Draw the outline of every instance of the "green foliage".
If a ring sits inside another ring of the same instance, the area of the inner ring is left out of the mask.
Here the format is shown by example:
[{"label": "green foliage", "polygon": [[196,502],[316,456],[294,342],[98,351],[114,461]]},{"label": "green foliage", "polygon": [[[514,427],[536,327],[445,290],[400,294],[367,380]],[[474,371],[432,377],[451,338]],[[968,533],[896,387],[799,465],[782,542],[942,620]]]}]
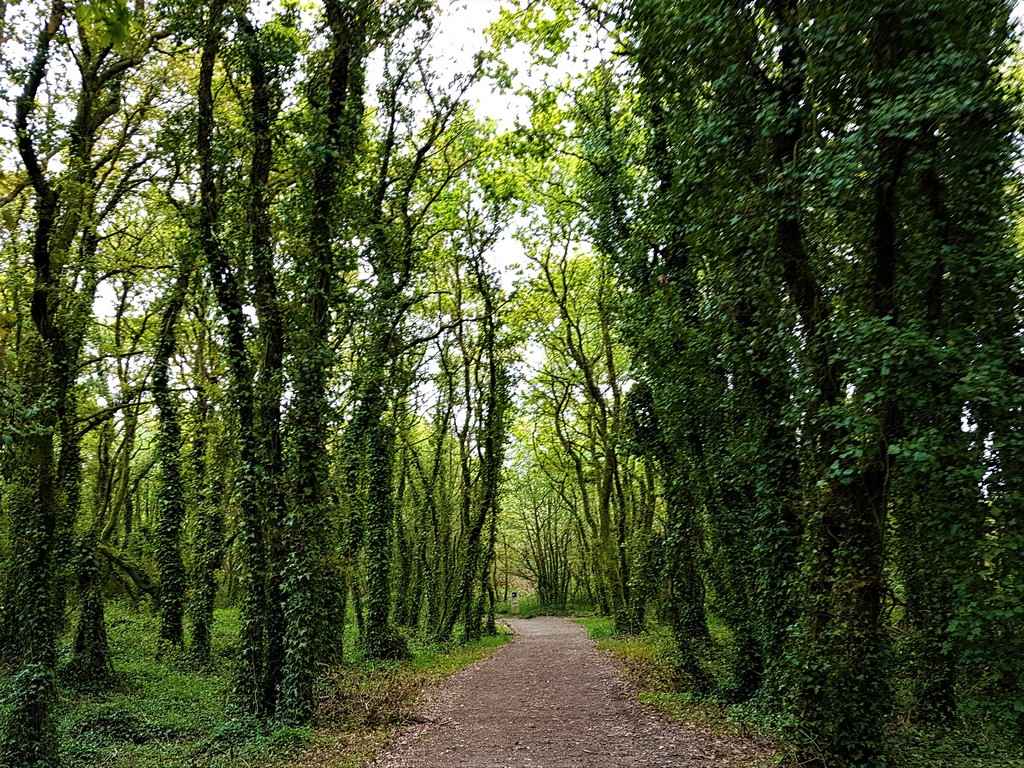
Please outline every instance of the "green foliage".
[{"label": "green foliage", "polygon": [[56,681],[52,667],[42,663],[24,665],[11,681],[5,692],[3,703],[3,739],[0,743],[0,759],[4,764],[29,768],[55,768],[59,765],[57,736],[53,720],[53,705],[56,699]]},{"label": "green foliage", "polygon": [[[1019,613],[1016,518],[1019,464],[1002,437],[1016,433],[1017,394],[1019,379],[995,360],[1019,358],[1019,261],[1010,248],[1012,98],[999,71],[1010,50],[1005,3],[912,3],[890,8],[793,2],[738,9],[722,3],[639,1],[622,5],[609,39],[621,44],[627,63],[600,63],[560,87],[531,91],[531,124],[514,150],[528,177],[544,179],[542,192],[516,188],[532,220],[523,244],[540,277],[523,285],[523,304],[547,357],[526,398],[524,481],[518,483],[523,564],[546,590],[544,562],[582,562],[598,605],[615,615],[619,629],[644,626],[632,608],[654,602],[675,631],[679,684],[768,713],[811,765],[871,765],[884,763],[883,727],[895,713],[924,724],[985,715],[991,727],[1017,728]],[[592,372],[598,353],[578,354],[594,326],[580,298],[597,282],[591,274],[567,301],[560,292],[589,249],[617,267],[613,332],[630,347],[627,364],[636,397],[627,396],[623,441],[658,475],[649,487],[658,529],[645,531],[620,538],[621,563],[605,556],[608,526],[594,525],[602,468],[587,452],[610,458],[598,420],[573,410],[590,395],[568,397],[575,377]],[[542,23],[508,12],[494,33],[501,42],[525,41],[548,66],[558,53],[544,48]],[[592,547],[563,544],[565,531],[590,521]],[[568,30],[582,17],[554,2],[544,12]],[[707,611],[727,625],[730,643],[715,643]]]},{"label": "green foliage", "polygon": [[126,49],[131,39],[133,17],[127,3],[122,0],[93,0],[76,4],[74,10],[80,31],[91,40],[92,44],[100,48],[113,47],[119,51]]},{"label": "green foliage", "polygon": [[615,623],[606,617],[594,616],[596,617],[585,617],[577,618],[576,622],[580,624],[586,629],[588,637],[593,640],[599,640],[616,637]]},{"label": "green foliage", "polygon": [[890,756],[890,764],[895,768],[1008,768],[1019,765],[1024,758],[1024,750],[1019,743],[1004,733],[997,733],[982,727],[976,722],[969,721],[963,725],[952,729],[926,729],[918,727],[893,727],[888,729],[886,735],[887,752]]},{"label": "green foliage", "polygon": [[[179,657],[155,658],[157,618],[140,615],[126,605],[114,604],[109,611],[109,637],[120,682],[117,688],[100,695],[65,692],[58,714],[62,765],[77,768],[105,765],[116,752],[118,761],[139,768],[187,764],[223,768],[243,760],[253,765],[267,765],[284,756],[296,755],[320,738],[310,727],[294,728],[264,724],[255,718],[230,715],[227,705],[232,675],[232,658],[237,649],[238,615],[234,610],[216,610],[212,639],[212,663],[200,672]],[[318,685],[318,721],[323,728],[359,732],[404,720],[425,686],[487,655],[509,638],[505,634],[463,646],[414,646],[412,658],[408,662],[384,664],[363,662],[353,655],[346,665],[335,667]],[[3,689],[9,698],[24,687],[23,676],[3,680]]]},{"label": "green foliage", "polygon": [[[658,706],[711,718],[716,710],[781,734],[797,761],[811,766],[920,765],[1012,761],[1019,754],[993,733],[1021,737],[1024,712],[1023,456],[1018,134],[1021,71],[1003,0],[730,3],[668,0],[518,2],[499,9],[487,50],[456,78],[433,70],[440,10],[434,2],[326,2],[312,11],[289,0],[265,15],[218,0],[204,9],[98,0],[5,16],[4,37],[24,42],[25,56],[5,57],[0,78],[12,89],[13,129],[0,142],[18,165],[0,180],[0,653],[10,668],[0,749],[11,764],[54,764],[58,718],[67,763],[219,764],[288,758],[322,746],[307,726],[324,692],[336,719],[373,730],[401,721],[427,669],[461,663],[448,640],[484,649],[514,588],[521,614],[602,611],[587,630],[618,648]],[[472,113],[482,72],[528,107],[507,134]],[[511,293],[491,265],[515,249],[521,281]],[[114,603],[156,597],[162,624]],[[151,658],[159,648],[182,648],[191,625],[190,654]],[[77,616],[75,635],[57,647],[64,616]]]}]

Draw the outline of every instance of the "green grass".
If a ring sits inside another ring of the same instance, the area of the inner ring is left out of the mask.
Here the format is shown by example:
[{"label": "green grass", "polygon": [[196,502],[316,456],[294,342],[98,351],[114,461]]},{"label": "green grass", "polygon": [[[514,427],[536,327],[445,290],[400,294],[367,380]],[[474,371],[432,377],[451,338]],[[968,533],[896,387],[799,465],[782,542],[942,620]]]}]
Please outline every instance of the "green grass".
[{"label": "green grass", "polygon": [[422,650],[413,649],[413,658],[406,664],[411,669],[428,671],[431,677],[438,679],[449,675],[461,668],[485,657],[511,639],[511,634],[504,627],[499,625],[499,635],[485,637],[471,643],[438,647],[428,647]]},{"label": "green grass", "polygon": [[[519,611],[517,615],[518,618],[531,618],[548,613],[547,609],[542,605],[536,595],[523,595],[518,598],[518,605]],[[503,602],[499,602],[495,604],[495,612],[499,614],[512,617],[510,600]]]},{"label": "green grass", "polygon": [[1002,734],[994,733],[987,729],[961,724],[951,728],[935,729],[924,729],[905,722],[894,722],[886,734],[886,742],[891,768],[1024,768],[1024,744],[1014,742]]},{"label": "green grass", "polygon": [[[582,616],[575,619],[576,623],[582,625],[586,630],[589,638],[593,640],[603,640],[616,637],[616,633],[615,624],[613,618],[602,616]],[[599,643],[598,647],[602,647]]]},{"label": "green grass", "polygon": [[[597,647],[614,653],[621,662],[624,672],[640,700],[671,717],[704,727],[724,736],[772,736],[779,726],[778,717],[759,708],[756,702],[740,705],[728,705],[720,694],[701,697],[686,691],[677,669],[674,639],[664,627],[652,628],[639,636],[616,635],[613,618],[599,616],[577,618]],[[890,768],[1024,768],[1024,745],[979,723],[962,723],[954,727],[925,729],[916,726],[904,717],[894,717],[885,734]],[[702,662],[715,678],[723,681],[722,691],[728,690],[728,668],[731,662],[733,640],[727,629],[709,616],[712,647]],[[780,754],[773,764],[788,765]]]},{"label": "green grass", "polygon": [[601,616],[577,617],[576,622],[584,626],[597,648],[610,651],[616,655],[623,664],[626,677],[640,691],[663,694],[671,693],[683,686],[679,676],[676,645],[670,632],[665,626],[650,626],[644,633],[633,635],[618,635],[613,618]]},{"label": "green grass", "polygon": [[[529,594],[518,597],[519,610],[518,617],[527,619],[542,615],[573,616],[592,614],[594,610],[592,606],[580,604],[570,603],[561,608],[556,608],[542,604],[538,596],[534,594]],[[506,616],[512,616],[510,601],[502,601],[495,604],[496,613]]]},{"label": "green grass", "polygon": [[[234,672],[232,659],[238,630],[237,612],[231,609],[217,609],[213,631],[213,659],[208,668],[197,668],[187,657],[170,654],[157,660],[157,618],[125,606],[111,603],[107,610],[108,636],[119,681],[117,689],[101,694],[79,694],[63,690],[57,712],[64,767],[69,768],[95,768],[113,765],[130,768],[211,768],[322,765],[353,768],[369,762],[382,745],[391,726],[405,722],[425,687],[488,655],[509,639],[508,633],[467,644],[426,644],[411,640],[411,658],[403,662],[373,663],[359,658],[354,637],[346,636],[346,663],[327,669],[317,687],[319,707],[314,728],[280,728],[231,714],[228,706]],[[7,687],[8,679],[0,677],[0,695]]]},{"label": "green grass", "polygon": [[120,684],[117,689],[102,695],[63,694],[58,712],[65,765],[77,768],[114,762],[122,766],[231,765],[229,754],[218,760],[217,748],[203,753],[204,743],[229,721],[225,713],[230,684],[230,656],[238,620],[234,611],[217,611],[213,631],[213,662],[208,670],[198,670],[184,658],[174,657],[156,660],[157,619],[113,604],[108,611],[108,636]]}]

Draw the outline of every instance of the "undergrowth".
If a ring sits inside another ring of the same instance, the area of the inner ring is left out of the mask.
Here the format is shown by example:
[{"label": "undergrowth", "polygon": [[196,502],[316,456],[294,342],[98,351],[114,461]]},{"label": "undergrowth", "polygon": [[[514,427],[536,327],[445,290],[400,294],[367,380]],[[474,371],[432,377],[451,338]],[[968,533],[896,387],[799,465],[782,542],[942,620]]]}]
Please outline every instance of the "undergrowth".
[{"label": "undergrowth", "polygon": [[[687,690],[678,668],[675,646],[671,633],[664,627],[650,628],[641,635],[617,635],[612,618],[593,616],[577,618],[597,647],[612,652],[620,662],[626,677],[639,699],[668,716],[704,727],[722,735],[774,737],[779,724],[776,715],[759,710],[756,701],[734,706],[727,703],[732,639],[725,627],[710,619],[712,645],[703,661],[715,679],[724,680],[719,692],[705,696],[697,696]],[[963,720],[953,727],[926,728],[916,725],[908,718],[898,713],[889,723],[885,738],[889,760],[887,768],[1024,768],[1024,745],[979,723]],[[787,765],[785,745],[780,743],[775,765]]]},{"label": "undergrowth", "polygon": [[412,658],[402,662],[378,662],[360,661],[332,668],[321,682],[317,727],[308,742],[285,754],[277,753],[268,757],[262,764],[266,768],[311,768],[329,765],[333,768],[359,768],[371,760],[386,743],[390,729],[411,722],[413,711],[424,689],[439,682],[462,667],[484,658],[510,639],[510,634],[502,632],[498,635],[462,645],[424,645],[411,642]]},{"label": "undergrowth", "polygon": [[[230,713],[229,702],[233,673],[233,652],[238,630],[237,611],[226,609],[216,610],[213,631],[211,664],[199,668],[185,655],[157,654],[157,618],[115,603],[107,608],[108,637],[118,678],[114,690],[86,694],[62,689],[58,713],[63,767],[88,768],[115,765],[125,768],[227,768],[232,767],[275,768],[329,765],[338,768],[352,768],[366,764],[385,743],[390,728],[408,722],[423,689],[464,666],[485,657],[508,639],[506,634],[463,645],[411,643],[412,657],[405,662],[366,662],[355,651],[347,651],[345,663],[326,670],[318,685],[319,704],[314,727],[282,728]],[[10,679],[0,677],[0,698],[8,686]],[[345,637],[347,649],[356,649],[355,637]]]},{"label": "undergrowth", "polygon": [[[726,707],[713,697],[697,697],[685,691],[686,683],[680,672],[675,644],[669,631],[663,627],[652,628],[640,635],[617,635],[612,618],[596,616],[578,618],[577,622],[584,626],[597,648],[612,652],[620,662],[625,676],[641,701],[672,717],[703,726],[723,735],[752,735],[755,731],[753,724],[747,721],[730,717]],[[714,646],[726,649],[727,643],[721,627],[712,626],[712,634],[718,636]],[[727,653],[721,651],[714,663],[720,668],[727,662]]]}]

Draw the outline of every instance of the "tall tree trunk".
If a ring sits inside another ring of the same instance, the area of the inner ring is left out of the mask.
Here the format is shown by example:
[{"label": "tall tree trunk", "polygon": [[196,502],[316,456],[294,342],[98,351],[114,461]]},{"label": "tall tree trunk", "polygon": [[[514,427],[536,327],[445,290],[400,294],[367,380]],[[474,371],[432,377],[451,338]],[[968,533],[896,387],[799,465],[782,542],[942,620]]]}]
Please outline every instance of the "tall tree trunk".
[{"label": "tall tree trunk", "polygon": [[307,723],[314,708],[313,685],[326,608],[322,590],[317,589],[318,575],[326,573],[324,543],[328,530],[327,382],[334,356],[328,340],[332,325],[331,310],[336,268],[333,241],[338,193],[348,182],[359,139],[363,115],[364,65],[373,8],[364,1],[350,6],[338,0],[326,0],[325,9],[330,45],[329,73],[325,92],[310,92],[313,101],[322,105],[322,132],[314,136],[309,156],[315,157],[307,232],[309,258],[302,274],[309,309],[296,332],[296,374],[292,412],[296,463],[293,473],[294,492],[283,530],[287,555],[283,583],[285,623],[285,662],[280,694],[280,715],[285,722]]},{"label": "tall tree trunk", "polygon": [[175,327],[186,297],[193,269],[193,255],[187,250],[182,253],[177,275],[161,317],[160,333],[154,358],[152,391],[158,410],[159,420],[156,447],[160,469],[160,478],[155,546],[156,563],[160,581],[158,610],[160,617],[160,654],[167,648],[184,650],[183,622],[186,599],[186,575],[181,549],[181,536],[186,514],[185,486],[183,481],[181,453],[182,437],[178,402],[171,392],[169,377],[171,360],[176,347]]},{"label": "tall tree trunk", "polygon": [[693,688],[698,692],[707,692],[711,686],[711,679],[701,664],[701,650],[710,638],[705,612],[705,589],[696,561],[696,553],[700,551],[699,533],[695,523],[695,502],[685,487],[686,478],[679,476],[679,468],[668,462],[663,466],[668,507],[665,541],[666,551],[666,575],[670,592],[669,602],[672,628],[680,655],[681,671],[688,677]]},{"label": "tall tree trunk", "polygon": [[[20,667],[13,680],[8,698],[9,711],[0,740],[0,763],[7,765],[29,765],[51,768],[58,765],[57,729],[53,709],[56,699],[56,644],[59,627],[54,584],[57,513],[58,502],[54,472],[54,429],[56,421],[52,408],[43,406],[34,429],[15,450],[20,472],[20,482],[7,489],[7,503],[12,515],[16,516],[18,545],[12,554],[8,583],[18,611],[18,621],[9,629],[12,660]],[[50,357],[41,337],[22,339],[26,354],[24,391],[29,405],[43,403],[49,392]]]},{"label": "tall tree trunk", "polygon": [[408,654],[406,643],[393,627],[390,620],[391,598],[390,578],[391,558],[391,537],[394,513],[394,497],[392,488],[394,440],[393,430],[384,420],[384,396],[375,385],[375,391],[366,401],[368,427],[365,442],[368,482],[365,519],[366,553],[367,610],[364,643],[365,652],[370,658],[381,659],[401,658]]},{"label": "tall tree trunk", "polygon": [[61,681],[74,690],[86,692],[101,692],[109,689],[116,681],[106,632],[103,587],[109,575],[109,568],[98,548],[98,537],[94,533],[83,538],[80,546],[78,572],[78,596],[81,603],[72,649],[72,656],[68,663],[61,671]]},{"label": "tall tree trunk", "polygon": [[56,699],[55,671],[57,634],[60,624],[54,590],[55,550],[59,534],[57,527],[62,516],[55,472],[54,434],[58,426],[57,408],[46,403],[55,374],[61,374],[53,367],[62,356],[64,341],[55,319],[58,283],[51,258],[50,241],[57,215],[59,194],[43,173],[30,134],[29,119],[48,66],[51,43],[64,20],[64,3],[54,2],[42,24],[24,86],[16,102],[16,129],[19,152],[35,194],[36,223],[32,253],[33,275],[31,315],[36,334],[24,340],[28,351],[26,369],[26,405],[39,408],[38,424],[22,441],[23,482],[16,492],[21,497],[18,533],[20,539],[8,578],[15,586],[19,619],[13,639],[20,671],[16,674],[8,698],[8,713],[0,740],[0,762],[49,768],[58,764],[57,731],[52,709]]},{"label": "tall tree trunk", "polygon": [[241,596],[240,610],[239,665],[235,688],[235,699],[240,707],[255,714],[264,714],[273,709],[272,702],[267,702],[265,685],[268,618],[267,566],[265,521],[258,497],[258,455],[254,425],[254,407],[252,367],[246,343],[242,288],[218,235],[220,204],[214,149],[214,112],[213,89],[216,59],[224,29],[226,0],[214,0],[204,26],[198,88],[197,144],[200,156],[200,210],[199,235],[218,305],[226,320],[225,347],[230,375],[230,397],[237,417],[239,464],[235,485],[240,514],[237,540],[240,552],[239,584]]},{"label": "tall tree trunk", "polygon": [[191,621],[191,641],[189,651],[190,657],[202,666],[210,663],[215,601],[219,587],[216,574],[224,558],[224,524],[222,506],[224,491],[224,473],[230,462],[229,453],[214,428],[213,415],[208,398],[204,328],[194,363],[198,380],[192,456],[192,473],[197,489],[192,497],[194,508],[194,531],[191,568],[189,576],[191,598],[188,607],[188,615]]},{"label": "tall tree trunk", "polygon": [[260,470],[256,478],[256,492],[263,508],[268,541],[268,569],[266,586],[268,598],[266,665],[263,698],[268,706],[275,705],[284,672],[286,623],[284,613],[285,597],[282,590],[287,558],[284,536],[286,509],[281,407],[284,389],[284,357],[286,341],[274,265],[274,253],[270,206],[272,201],[269,183],[273,159],[273,129],[279,107],[279,84],[273,80],[266,64],[268,55],[252,22],[244,13],[238,13],[236,20],[248,56],[251,97],[248,114],[252,139],[252,156],[249,170],[247,211],[250,230],[250,262],[253,281],[253,299],[259,323],[260,357],[254,391],[255,429]]}]

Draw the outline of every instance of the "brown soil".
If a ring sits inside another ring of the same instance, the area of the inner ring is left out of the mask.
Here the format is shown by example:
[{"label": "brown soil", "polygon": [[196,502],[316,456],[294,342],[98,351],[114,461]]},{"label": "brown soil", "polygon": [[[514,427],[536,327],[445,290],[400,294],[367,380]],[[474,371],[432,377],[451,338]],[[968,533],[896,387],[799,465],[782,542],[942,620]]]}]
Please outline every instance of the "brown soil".
[{"label": "brown soil", "polygon": [[402,729],[392,747],[373,765],[377,768],[449,768],[457,765],[478,768],[584,768],[709,768],[749,766],[765,755],[763,747],[744,740],[718,737],[684,723],[664,719],[629,696],[613,660],[597,652],[581,626],[563,618],[510,619],[516,639],[483,661],[460,670],[429,696],[417,712],[419,723]]}]

